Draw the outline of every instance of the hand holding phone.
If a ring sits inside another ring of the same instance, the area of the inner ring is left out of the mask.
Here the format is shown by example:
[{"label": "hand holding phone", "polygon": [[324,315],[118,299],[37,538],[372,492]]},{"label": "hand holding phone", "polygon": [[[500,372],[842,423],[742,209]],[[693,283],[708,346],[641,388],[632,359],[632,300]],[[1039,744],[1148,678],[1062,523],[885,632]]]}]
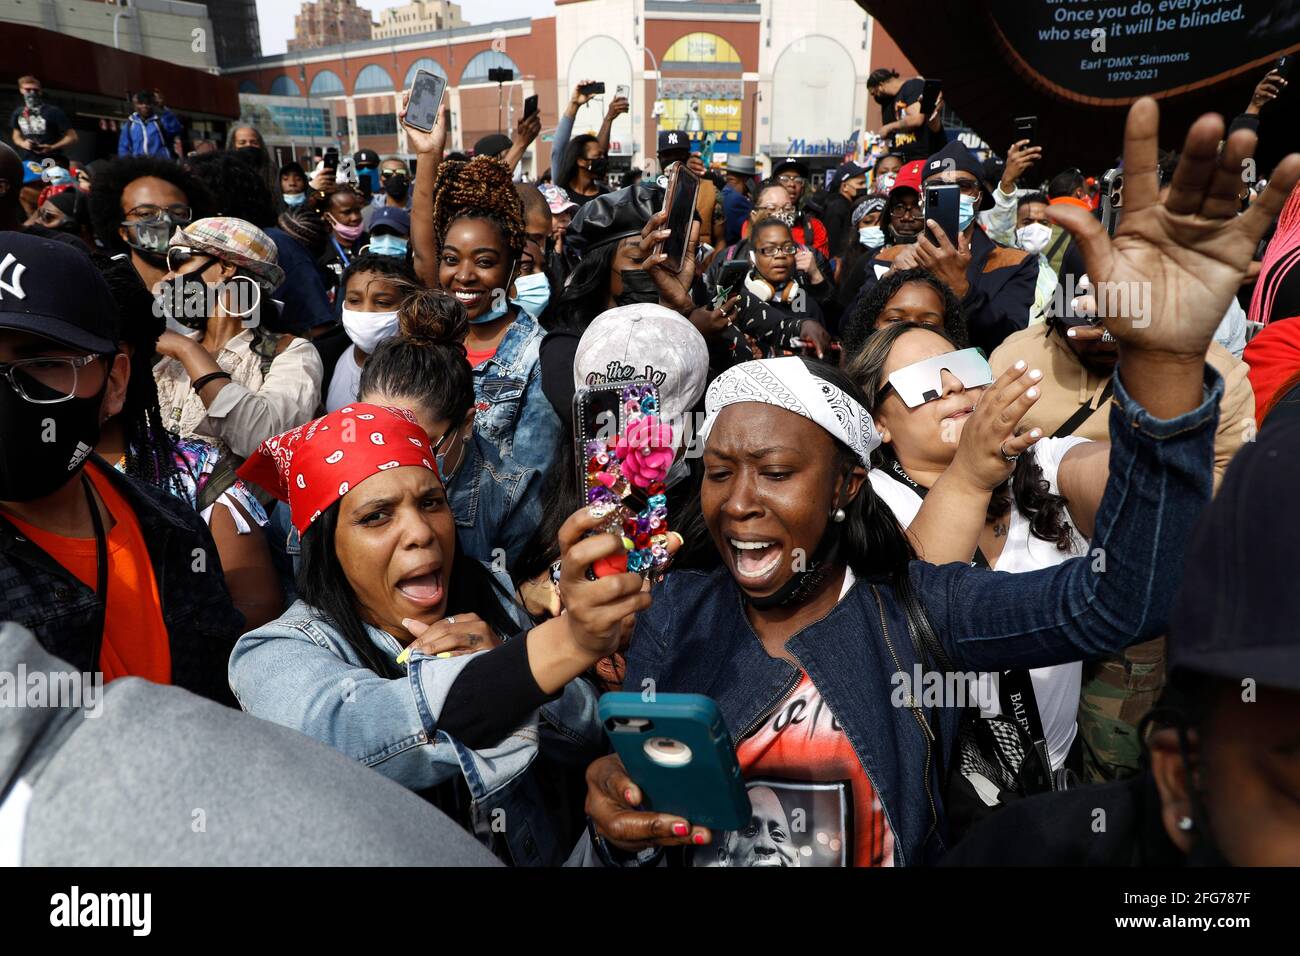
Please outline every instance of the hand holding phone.
[{"label": "hand holding phone", "polygon": [[924,205],[926,219],[932,220],[938,224],[954,248],[958,246],[958,239],[960,215],[960,187],[954,184],[925,185],[925,198]]},{"label": "hand holding phone", "polygon": [[663,206],[668,210],[668,217],[664,228],[671,230],[671,234],[665,239],[656,244],[655,253],[664,253],[667,257],[663,267],[674,273],[681,272],[693,222],[700,183],[700,177],[685,164],[679,163],[672,168]]},{"label": "hand holding phone", "polygon": [[426,133],[431,132],[435,123],[447,85],[446,79],[422,68],[416,72],[406,107],[405,124],[412,128]]},{"label": "hand holding phone", "polygon": [[934,111],[942,88],[942,79],[926,78],[923,85],[923,90],[920,102],[920,111],[922,116],[928,120]]},{"label": "hand holding phone", "polygon": [[1030,147],[1038,143],[1037,127],[1037,116],[1032,116],[1016,117],[1013,121],[1015,133],[1014,141],[1028,140]]},{"label": "hand holding phone", "polygon": [[526,98],[524,102],[524,118],[526,119],[536,114],[539,109],[539,96],[535,94]]},{"label": "hand holding phone", "polygon": [[578,92],[582,95],[589,98],[596,95],[604,94],[605,90],[605,83],[597,81],[581,83],[578,88]]}]

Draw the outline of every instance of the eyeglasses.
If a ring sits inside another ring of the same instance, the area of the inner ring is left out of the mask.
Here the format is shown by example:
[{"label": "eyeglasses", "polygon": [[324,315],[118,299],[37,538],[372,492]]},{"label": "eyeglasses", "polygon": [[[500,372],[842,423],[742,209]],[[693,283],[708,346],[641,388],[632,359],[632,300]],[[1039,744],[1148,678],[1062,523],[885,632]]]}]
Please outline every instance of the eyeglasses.
[{"label": "eyeglasses", "polygon": [[67,216],[57,210],[43,206],[35,213],[35,218],[38,223],[49,228],[56,228],[64,224],[67,220]]},{"label": "eyeglasses", "polygon": [[800,184],[806,181],[802,176],[795,174],[783,174],[777,177],[777,181],[783,185],[789,185]]},{"label": "eyeglasses", "polygon": [[66,401],[74,397],[77,391],[78,371],[99,358],[98,353],[76,357],[42,357],[19,360],[11,363],[0,363],[0,374],[23,399],[34,404],[53,404]]},{"label": "eyeglasses", "polygon": [[780,246],[772,245],[765,246],[758,249],[758,254],[768,258],[779,255],[793,256],[798,250],[797,246],[791,242]]},{"label": "eyeglasses", "polygon": [[408,171],[404,168],[381,169],[380,174],[381,179],[388,179],[395,175],[408,176]]},{"label": "eyeglasses", "polygon": [[444,483],[450,478],[444,466],[444,461],[448,453],[443,447],[449,444],[449,440],[456,434],[460,426],[452,423],[432,446],[439,475]]},{"label": "eyeglasses", "polygon": [[179,204],[163,207],[147,204],[135,207],[126,213],[126,220],[133,221],[156,220],[166,216],[175,224],[188,224],[192,219],[192,210],[190,206]]},{"label": "eyeglasses", "polygon": [[905,219],[908,218],[921,218],[923,213],[919,205],[913,204],[908,205],[900,204],[892,207],[890,212],[891,218]]},{"label": "eyeglasses", "polygon": [[978,197],[981,195],[982,187],[980,182],[975,179],[968,179],[964,178],[956,180],[955,184],[958,186],[962,194],[973,197]]},{"label": "eyeglasses", "polygon": [[754,207],[759,211],[764,213],[773,215],[782,214],[794,214],[795,208],[792,204],[787,204],[782,206],[766,205]]},{"label": "eyeglasses", "polygon": [[179,273],[183,267],[199,258],[205,258],[206,262],[193,272],[201,272],[209,267],[217,259],[213,256],[199,253],[188,247],[174,246],[167,249],[166,260],[169,271],[173,273]]}]

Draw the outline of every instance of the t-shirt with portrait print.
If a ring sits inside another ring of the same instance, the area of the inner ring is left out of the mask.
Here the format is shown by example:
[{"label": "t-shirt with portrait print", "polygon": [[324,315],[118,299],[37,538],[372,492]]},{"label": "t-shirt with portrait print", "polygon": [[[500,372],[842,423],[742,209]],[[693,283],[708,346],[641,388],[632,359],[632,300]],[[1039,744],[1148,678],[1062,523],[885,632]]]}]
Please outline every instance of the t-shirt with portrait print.
[{"label": "t-shirt with portrait print", "polygon": [[693,866],[893,866],[894,839],[878,797],[843,730],[807,673],[801,673],[793,692],[772,711],[758,729],[736,746],[737,756],[751,800],[752,813],[749,825],[741,830],[716,834],[713,844],[689,851],[688,860]]}]

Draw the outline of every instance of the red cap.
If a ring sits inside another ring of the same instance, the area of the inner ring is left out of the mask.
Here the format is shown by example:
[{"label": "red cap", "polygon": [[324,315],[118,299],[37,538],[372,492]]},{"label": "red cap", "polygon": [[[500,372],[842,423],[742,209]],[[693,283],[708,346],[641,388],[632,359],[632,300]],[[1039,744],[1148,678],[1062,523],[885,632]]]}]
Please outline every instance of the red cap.
[{"label": "red cap", "polygon": [[920,159],[908,163],[901,167],[896,176],[890,195],[901,187],[910,188],[919,194],[922,181],[922,171],[926,160]]}]

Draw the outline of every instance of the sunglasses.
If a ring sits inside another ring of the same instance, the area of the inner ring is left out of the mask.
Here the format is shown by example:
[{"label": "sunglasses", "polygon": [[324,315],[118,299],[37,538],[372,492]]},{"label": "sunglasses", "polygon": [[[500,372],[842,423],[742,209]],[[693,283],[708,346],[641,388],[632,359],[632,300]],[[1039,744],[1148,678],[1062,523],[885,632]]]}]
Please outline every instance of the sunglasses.
[{"label": "sunglasses", "polygon": [[201,272],[207,269],[211,263],[217,261],[216,257],[186,247],[174,246],[167,250],[166,259],[169,270],[173,273],[180,273],[181,269],[191,262],[197,259],[206,259],[206,262],[195,272]]},{"label": "sunglasses", "polygon": [[991,367],[979,349],[972,347],[935,356],[904,367],[893,372],[878,394],[878,402],[884,400],[891,388],[909,408],[916,408],[943,396],[942,372],[946,370],[956,377],[967,390],[987,386],[993,382]]}]

